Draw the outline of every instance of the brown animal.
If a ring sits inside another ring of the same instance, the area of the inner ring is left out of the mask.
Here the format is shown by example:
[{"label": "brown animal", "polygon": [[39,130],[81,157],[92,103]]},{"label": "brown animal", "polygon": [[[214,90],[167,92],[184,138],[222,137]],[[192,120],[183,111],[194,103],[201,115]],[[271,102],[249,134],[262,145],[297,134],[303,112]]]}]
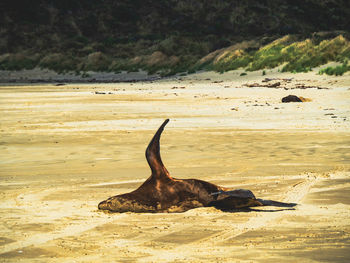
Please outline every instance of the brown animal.
[{"label": "brown animal", "polygon": [[149,144],[146,150],[146,158],[153,174],[137,189],[132,192],[115,196],[99,203],[98,208],[101,210],[108,210],[114,212],[183,212],[193,208],[202,207],[213,206],[223,210],[229,210],[247,207],[268,205],[293,207],[296,204],[289,204],[268,200],[256,199],[253,193],[249,190],[240,189],[236,190],[230,190],[205,181],[194,179],[180,179],[172,178],[162,162],[160,154],[160,149],[159,140],[165,126],[169,121],[167,118],[160,127]]}]

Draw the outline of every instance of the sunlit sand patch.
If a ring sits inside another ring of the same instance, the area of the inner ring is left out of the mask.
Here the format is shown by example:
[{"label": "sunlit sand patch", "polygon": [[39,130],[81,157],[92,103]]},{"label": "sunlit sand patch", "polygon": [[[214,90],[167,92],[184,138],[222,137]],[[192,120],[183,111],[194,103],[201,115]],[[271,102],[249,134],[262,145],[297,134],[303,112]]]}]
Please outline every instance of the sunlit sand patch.
[{"label": "sunlit sand patch", "polygon": [[[168,80],[152,83],[84,85],[12,87],[0,87],[0,126],[1,138],[0,151],[1,201],[0,254],[0,261],[11,262],[53,261],[64,262],[82,261],[97,262],[101,260],[147,262],[190,261],[197,262],[265,261],[273,258],[276,262],[291,261],[349,261],[348,250],[350,209],[349,204],[349,119],[349,76],[339,77],[336,85],[328,84],[329,78],[312,73],[276,76],[293,77],[311,85],[314,81],[330,90],[299,90],[297,95],[313,99],[305,104],[281,105],[280,99],[291,91],[260,88],[236,88],[249,81],[262,80],[255,72],[241,79],[230,72],[224,74],[204,73],[186,77],[181,85],[187,89],[170,89],[181,84]],[[107,196],[133,190],[149,176],[150,172],[144,159],[144,149],[155,128],[167,117],[171,118],[169,129],[162,140],[163,160],[175,177],[202,179],[231,187],[249,188],[264,198],[289,199],[299,203],[295,210],[273,211],[236,211],[225,213],[213,208],[200,208],[178,214],[106,214],[97,212],[97,203]],[[102,95],[94,94],[94,90],[119,93]],[[224,83],[211,83],[222,79]],[[210,76],[211,81],[203,81]]]}]

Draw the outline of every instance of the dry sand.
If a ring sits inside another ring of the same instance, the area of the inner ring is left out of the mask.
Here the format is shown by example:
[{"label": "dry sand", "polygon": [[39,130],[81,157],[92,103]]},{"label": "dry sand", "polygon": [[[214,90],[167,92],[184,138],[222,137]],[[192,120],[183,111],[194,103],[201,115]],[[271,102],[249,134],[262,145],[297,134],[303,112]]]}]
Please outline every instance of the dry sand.
[{"label": "dry sand", "polygon": [[[203,73],[177,79],[140,83],[108,84],[5,86],[0,87],[0,124],[1,138],[0,165],[1,191],[0,262],[297,262],[350,262],[350,76],[337,77],[321,76],[312,73],[292,75],[270,72],[263,77],[260,72],[241,77],[237,71],[223,74]],[[143,153],[154,132],[165,118],[172,119],[162,136],[161,147],[163,160],[173,177],[204,179],[224,186],[250,189],[260,198],[299,203],[295,209],[279,209],[275,207],[264,207],[254,211],[223,212],[212,208],[201,208],[178,214],[164,214],[104,213],[97,210],[97,203],[110,196],[133,190],[151,174]],[[284,88],[244,87],[245,83],[260,83],[264,77],[294,78],[290,83],[282,82]],[[311,98],[312,102],[281,104],[281,98],[290,94]],[[293,89],[298,84],[328,88]]]}]

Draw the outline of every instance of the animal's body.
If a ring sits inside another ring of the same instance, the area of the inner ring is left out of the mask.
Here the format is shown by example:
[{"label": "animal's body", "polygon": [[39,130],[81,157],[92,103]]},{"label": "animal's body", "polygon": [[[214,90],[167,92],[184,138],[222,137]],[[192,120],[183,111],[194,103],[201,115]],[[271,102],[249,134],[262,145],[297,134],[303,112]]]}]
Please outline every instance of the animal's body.
[{"label": "animal's body", "polygon": [[[238,208],[276,204],[284,204],[277,202],[259,199],[256,199],[253,193],[249,190],[240,189],[236,190],[232,190],[204,181],[196,179],[178,179],[172,178],[162,162],[160,155],[160,149],[159,142],[161,134],[169,120],[167,119],[160,127],[149,144],[146,150],[146,158],[153,174],[137,189],[131,192],[111,197],[108,199],[99,203],[98,208],[102,210],[108,210],[114,212],[183,212],[193,208],[211,206],[226,210],[238,209]],[[291,206],[293,204],[286,204],[284,205]]]}]

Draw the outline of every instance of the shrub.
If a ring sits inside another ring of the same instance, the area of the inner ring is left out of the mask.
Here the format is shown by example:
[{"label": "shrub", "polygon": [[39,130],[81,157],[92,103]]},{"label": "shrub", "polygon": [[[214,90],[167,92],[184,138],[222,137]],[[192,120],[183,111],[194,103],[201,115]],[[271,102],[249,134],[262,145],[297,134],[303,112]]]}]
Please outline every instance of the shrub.
[{"label": "shrub", "polygon": [[[258,49],[251,49],[248,53],[248,48],[243,49],[234,49],[233,46],[222,51],[214,52],[206,56],[200,67],[207,69],[212,69],[218,72],[222,73],[229,70],[233,70],[242,67],[249,71],[260,70],[260,69],[273,68],[285,63],[281,72],[307,72],[312,70],[312,68],[325,64],[330,61],[344,61],[350,58],[350,42],[341,35],[339,36],[324,40],[313,38],[295,42],[298,38],[294,36],[286,36],[276,40]],[[338,73],[340,74],[340,68]]]},{"label": "shrub", "polygon": [[349,42],[341,35],[329,40],[325,40],[321,41],[318,45],[309,39],[299,42],[293,44],[286,48],[285,51],[288,63],[283,67],[282,71],[303,72],[309,71],[314,67],[316,67],[325,64],[330,61],[336,61],[343,60],[350,46]]},{"label": "shrub", "polygon": [[282,52],[282,49],[288,45],[292,43],[292,41],[295,41],[295,37],[288,35],[284,37],[276,40],[269,44],[259,49],[254,55],[252,61],[249,65],[247,69],[247,70],[252,71],[258,70],[266,68],[272,68],[276,67],[281,64],[285,61],[285,56]]},{"label": "shrub", "polygon": [[88,70],[99,71],[107,71],[111,62],[110,59],[108,59],[106,55],[101,52],[96,52],[89,54],[85,59],[83,69],[83,70],[88,71]]},{"label": "shrub", "polygon": [[221,72],[238,69],[239,68],[248,66],[252,59],[248,54],[245,54],[241,56],[237,56],[229,60],[228,60],[221,62],[221,61],[215,64],[214,63],[213,69],[217,71]]},{"label": "shrub", "polygon": [[18,53],[16,54],[5,54],[0,57],[0,70],[16,70],[29,69],[33,69],[38,64],[39,60],[39,56],[35,55],[29,55]]},{"label": "shrub", "polygon": [[52,53],[54,54],[49,54],[42,58],[39,63],[39,67],[44,68],[50,69],[60,73],[67,71],[71,71],[78,70],[78,65],[81,61],[74,56],[66,54],[56,53]]},{"label": "shrub", "polygon": [[347,61],[346,61],[341,65],[339,65],[335,67],[327,67],[323,69],[320,70],[319,73],[320,74],[334,75],[339,76],[343,75],[345,72],[350,71],[350,66],[349,66]]}]

